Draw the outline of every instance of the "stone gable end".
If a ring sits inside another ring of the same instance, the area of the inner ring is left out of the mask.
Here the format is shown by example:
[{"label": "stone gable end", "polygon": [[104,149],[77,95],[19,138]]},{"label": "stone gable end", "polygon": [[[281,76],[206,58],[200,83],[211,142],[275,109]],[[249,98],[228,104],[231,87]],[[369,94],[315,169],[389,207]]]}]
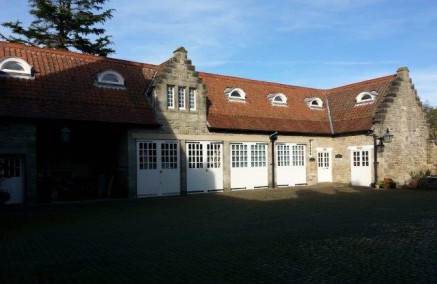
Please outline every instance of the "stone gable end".
[{"label": "stone gable end", "polygon": [[[187,57],[187,51],[182,47],[174,51],[174,56],[165,63],[153,82],[153,97],[155,101],[155,113],[161,126],[160,133],[173,134],[208,134],[206,112],[207,114],[207,101],[205,88],[202,81],[191,62]],[[185,91],[184,107],[180,107],[179,102],[179,91],[182,87]],[[168,102],[168,88],[173,88],[173,107],[169,107]],[[190,108],[190,91],[194,91],[195,97],[195,109]]]}]

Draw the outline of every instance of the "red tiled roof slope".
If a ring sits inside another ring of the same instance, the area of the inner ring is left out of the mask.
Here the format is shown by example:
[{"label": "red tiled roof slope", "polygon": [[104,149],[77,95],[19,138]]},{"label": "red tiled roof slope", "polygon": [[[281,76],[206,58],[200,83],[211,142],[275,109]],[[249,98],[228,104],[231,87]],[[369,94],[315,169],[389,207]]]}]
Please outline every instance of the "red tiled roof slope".
[{"label": "red tiled roof slope", "polygon": [[[27,46],[12,43],[0,42],[0,59],[6,57],[18,57],[30,64],[35,72],[35,78],[30,80],[5,77],[0,77],[0,115],[12,117],[44,118],[125,123],[152,125],[156,124],[155,118],[146,98],[145,93],[156,70],[156,65],[142,64],[108,58]],[[95,79],[97,74],[106,70],[113,70],[121,74],[125,80],[125,88],[111,88],[95,86]]]},{"label": "red tiled roof slope", "polygon": [[[320,97],[324,102],[325,96],[323,90],[279,84],[206,73],[199,73],[203,83],[206,86],[209,103],[208,112],[208,124],[214,129],[266,131],[277,131],[293,133],[330,133],[330,129],[327,117],[328,115],[326,107],[316,110],[312,109],[304,102],[305,98]],[[224,92],[226,88],[241,88],[246,94],[246,102],[241,102],[229,101]],[[287,106],[273,106],[271,102],[267,97],[270,93],[283,93],[287,98]]]},{"label": "red tiled roof slope", "polygon": [[[368,130],[372,127],[372,116],[379,101],[388,91],[390,86],[395,79],[397,75],[391,75],[344,86],[328,90],[327,93],[329,101],[331,117],[334,129],[334,133],[339,133],[356,132]],[[356,105],[356,98],[360,93],[368,91],[367,92],[375,91],[379,94],[376,102],[370,104]]]}]

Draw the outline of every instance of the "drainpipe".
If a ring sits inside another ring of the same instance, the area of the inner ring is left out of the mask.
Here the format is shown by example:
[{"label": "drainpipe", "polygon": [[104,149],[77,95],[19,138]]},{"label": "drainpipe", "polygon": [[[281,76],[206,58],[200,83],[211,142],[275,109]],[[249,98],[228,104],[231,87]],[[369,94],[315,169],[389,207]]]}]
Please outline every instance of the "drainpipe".
[{"label": "drainpipe", "polygon": [[275,141],[276,141],[278,137],[278,133],[276,132],[275,132],[268,136],[271,142],[272,146],[272,188],[274,188],[276,187],[275,174]]}]

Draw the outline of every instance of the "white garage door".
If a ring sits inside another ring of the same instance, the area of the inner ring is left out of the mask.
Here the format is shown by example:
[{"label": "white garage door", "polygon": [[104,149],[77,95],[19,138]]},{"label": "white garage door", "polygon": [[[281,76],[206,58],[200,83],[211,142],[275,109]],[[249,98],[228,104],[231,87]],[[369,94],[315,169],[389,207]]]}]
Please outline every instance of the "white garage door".
[{"label": "white garage door", "polygon": [[264,187],[268,187],[267,151],[267,143],[231,143],[231,189],[251,189]]},{"label": "white garage door", "polygon": [[201,141],[203,142],[187,142],[186,146],[187,148],[187,189],[188,193],[199,192],[203,192],[223,190],[223,166],[222,162],[223,158],[223,143],[209,142]]},{"label": "white garage door", "polygon": [[277,159],[276,174],[276,186],[292,186],[300,184],[306,184],[306,176],[305,153],[305,145],[301,145],[290,143],[278,143],[276,146],[276,155]]},{"label": "white garage door", "polygon": [[10,193],[10,199],[5,204],[19,204],[23,203],[24,199],[23,166],[22,159],[18,158],[9,158],[0,158],[0,190]]},{"label": "white garage door", "polygon": [[137,142],[137,155],[138,159],[137,178],[137,197],[143,197],[161,195],[180,194],[180,173],[179,150],[179,141],[162,141],[156,140],[154,141],[143,141]]}]

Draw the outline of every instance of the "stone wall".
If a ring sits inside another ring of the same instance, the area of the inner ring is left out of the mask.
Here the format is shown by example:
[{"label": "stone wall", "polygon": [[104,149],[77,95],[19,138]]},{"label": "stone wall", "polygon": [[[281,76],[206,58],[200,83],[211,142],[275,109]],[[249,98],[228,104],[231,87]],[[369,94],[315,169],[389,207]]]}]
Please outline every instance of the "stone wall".
[{"label": "stone wall", "polygon": [[388,104],[385,108],[385,117],[376,126],[375,131],[377,135],[383,135],[387,129],[394,135],[393,140],[390,144],[386,143],[383,151],[378,159],[379,163],[379,178],[391,177],[401,185],[407,184],[410,178],[409,172],[428,168],[428,152],[429,126],[419,98],[410,78],[408,69],[404,67],[397,70],[397,81],[392,91],[389,95],[393,95],[393,101]]}]

